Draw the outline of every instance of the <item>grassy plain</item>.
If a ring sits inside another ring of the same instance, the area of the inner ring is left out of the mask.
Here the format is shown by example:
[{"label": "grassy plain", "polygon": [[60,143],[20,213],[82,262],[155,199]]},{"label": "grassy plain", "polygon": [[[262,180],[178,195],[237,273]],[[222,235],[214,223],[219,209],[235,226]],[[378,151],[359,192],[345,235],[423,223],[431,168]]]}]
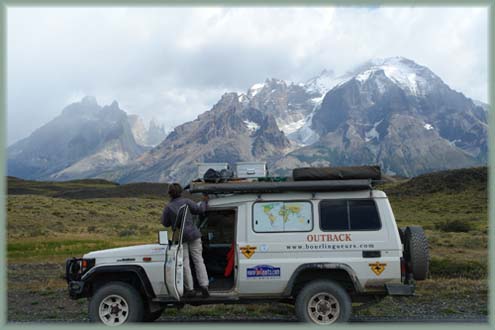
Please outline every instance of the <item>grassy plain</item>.
[{"label": "grassy plain", "polygon": [[[62,262],[68,257],[81,255],[89,251],[122,246],[155,242],[160,228],[159,218],[166,200],[167,184],[141,184],[121,185],[101,180],[82,180],[67,182],[37,182],[8,178],[7,212],[9,279],[9,320],[22,320],[27,317],[24,309],[40,311],[37,319],[52,319],[53,312],[44,300],[65,293]],[[399,226],[420,225],[425,228],[429,240],[431,259],[430,278],[426,281],[418,283],[417,296],[413,298],[387,298],[378,304],[359,311],[357,315],[392,315],[404,313],[416,313],[407,307],[414,306],[417,314],[433,312],[437,314],[448,315],[468,313],[482,315],[487,313],[487,261],[488,228],[487,207],[487,168],[475,168],[429,174],[411,179],[385,183],[378,188],[387,192]],[[247,306],[243,308],[230,306],[187,307],[179,313],[183,316],[239,314],[248,313],[252,315],[266,311],[267,307]],[[292,306],[281,307],[277,305],[269,308],[276,315],[293,315]],[[69,302],[74,304],[73,317],[84,316],[87,310],[75,302]],[[25,304],[24,295],[39,297],[31,304]],[[69,315],[66,307],[61,306],[61,314],[55,314],[55,318]],[[172,317],[177,311],[171,311],[166,314]]]}]

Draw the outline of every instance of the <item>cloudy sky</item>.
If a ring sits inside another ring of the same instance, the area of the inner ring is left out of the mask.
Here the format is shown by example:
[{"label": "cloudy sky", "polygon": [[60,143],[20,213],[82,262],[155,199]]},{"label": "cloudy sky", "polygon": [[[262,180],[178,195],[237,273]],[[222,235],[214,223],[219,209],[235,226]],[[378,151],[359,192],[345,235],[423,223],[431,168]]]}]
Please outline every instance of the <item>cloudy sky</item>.
[{"label": "cloudy sky", "polygon": [[8,13],[8,144],[24,137],[59,114],[64,106],[87,95],[94,95],[102,106],[116,100],[125,111],[140,115],[146,120],[154,118],[170,129],[209,109],[225,91],[245,91],[253,84],[272,77],[303,83],[326,68],[342,73],[373,57],[404,56],[430,68],[453,88],[472,98],[488,102],[488,9],[481,7],[349,8],[316,7],[294,8],[225,8],[219,7],[163,8],[45,8],[9,7]]}]

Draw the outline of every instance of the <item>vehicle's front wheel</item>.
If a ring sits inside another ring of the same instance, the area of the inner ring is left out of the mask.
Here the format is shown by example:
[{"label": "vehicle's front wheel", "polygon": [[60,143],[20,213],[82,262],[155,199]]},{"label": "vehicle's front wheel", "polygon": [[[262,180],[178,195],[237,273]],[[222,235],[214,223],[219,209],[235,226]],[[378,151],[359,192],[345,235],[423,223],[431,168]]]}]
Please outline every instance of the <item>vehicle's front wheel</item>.
[{"label": "vehicle's front wheel", "polygon": [[331,324],[335,322],[346,322],[350,318],[352,305],[350,297],[342,287],[334,282],[325,280],[320,280],[309,283],[301,290],[297,296],[295,306],[296,315],[300,321],[313,323],[321,325]]},{"label": "vehicle's front wheel", "polygon": [[118,325],[131,322],[139,322],[143,320],[144,314],[144,305],[141,296],[137,290],[129,284],[121,282],[111,282],[99,288],[92,297],[89,303],[89,317],[91,322],[100,322],[106,325]]}]

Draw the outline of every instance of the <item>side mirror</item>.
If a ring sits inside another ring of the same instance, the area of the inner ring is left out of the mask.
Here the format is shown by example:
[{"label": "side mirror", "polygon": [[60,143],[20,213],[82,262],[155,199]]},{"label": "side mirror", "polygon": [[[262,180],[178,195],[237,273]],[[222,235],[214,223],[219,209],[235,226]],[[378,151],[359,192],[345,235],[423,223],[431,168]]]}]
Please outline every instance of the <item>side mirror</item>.
[{"label": "side mirror", "polygon": [[168,245],[168,232],[166,231],[160,231],[158,234],[158,243],[161,245]]}]

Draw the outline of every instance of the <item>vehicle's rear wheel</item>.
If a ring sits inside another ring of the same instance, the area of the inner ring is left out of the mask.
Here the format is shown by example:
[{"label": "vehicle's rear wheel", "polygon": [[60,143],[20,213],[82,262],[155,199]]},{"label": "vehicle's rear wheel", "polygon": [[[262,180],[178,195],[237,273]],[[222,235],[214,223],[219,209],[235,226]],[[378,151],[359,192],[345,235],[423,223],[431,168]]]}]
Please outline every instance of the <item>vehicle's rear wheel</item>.
[{"label": "vehicle's rear wheel", "polygon": [[405,244],[405,228],[398,228],[400,239],[403,244]]},{"label": "vehicle's rear wheel", "polygon": [[408,270],[412,273],[415,280],[424,280],[427,278],[429,266],[429,251],[427,238],[422,227],[416,226],[410,226],[405,228],[404,233],[404,256],[408,265]]},{"label": "vehicle's rear wheel", "polygon": [[346,322],[350,318],[352,305],[350,297],[344,289],[339,285],[331,281],[323,280],[318,280],[308,284],[301,290],[297,296],[295,306],[296,315],[301,322],[307,322],[322,325],[331,324],[335,322]]},{"label": "vehicle's rear wheel", "polygon": [[102,323],[106,325],[118,325],[131,322],[139,322],[143,320],[144,314],[144,305],[141,296],[137,290],[129,284],[122,282],[111,282],[99,288],[91,298],[89,304],[88,312],[90,321]]}]

